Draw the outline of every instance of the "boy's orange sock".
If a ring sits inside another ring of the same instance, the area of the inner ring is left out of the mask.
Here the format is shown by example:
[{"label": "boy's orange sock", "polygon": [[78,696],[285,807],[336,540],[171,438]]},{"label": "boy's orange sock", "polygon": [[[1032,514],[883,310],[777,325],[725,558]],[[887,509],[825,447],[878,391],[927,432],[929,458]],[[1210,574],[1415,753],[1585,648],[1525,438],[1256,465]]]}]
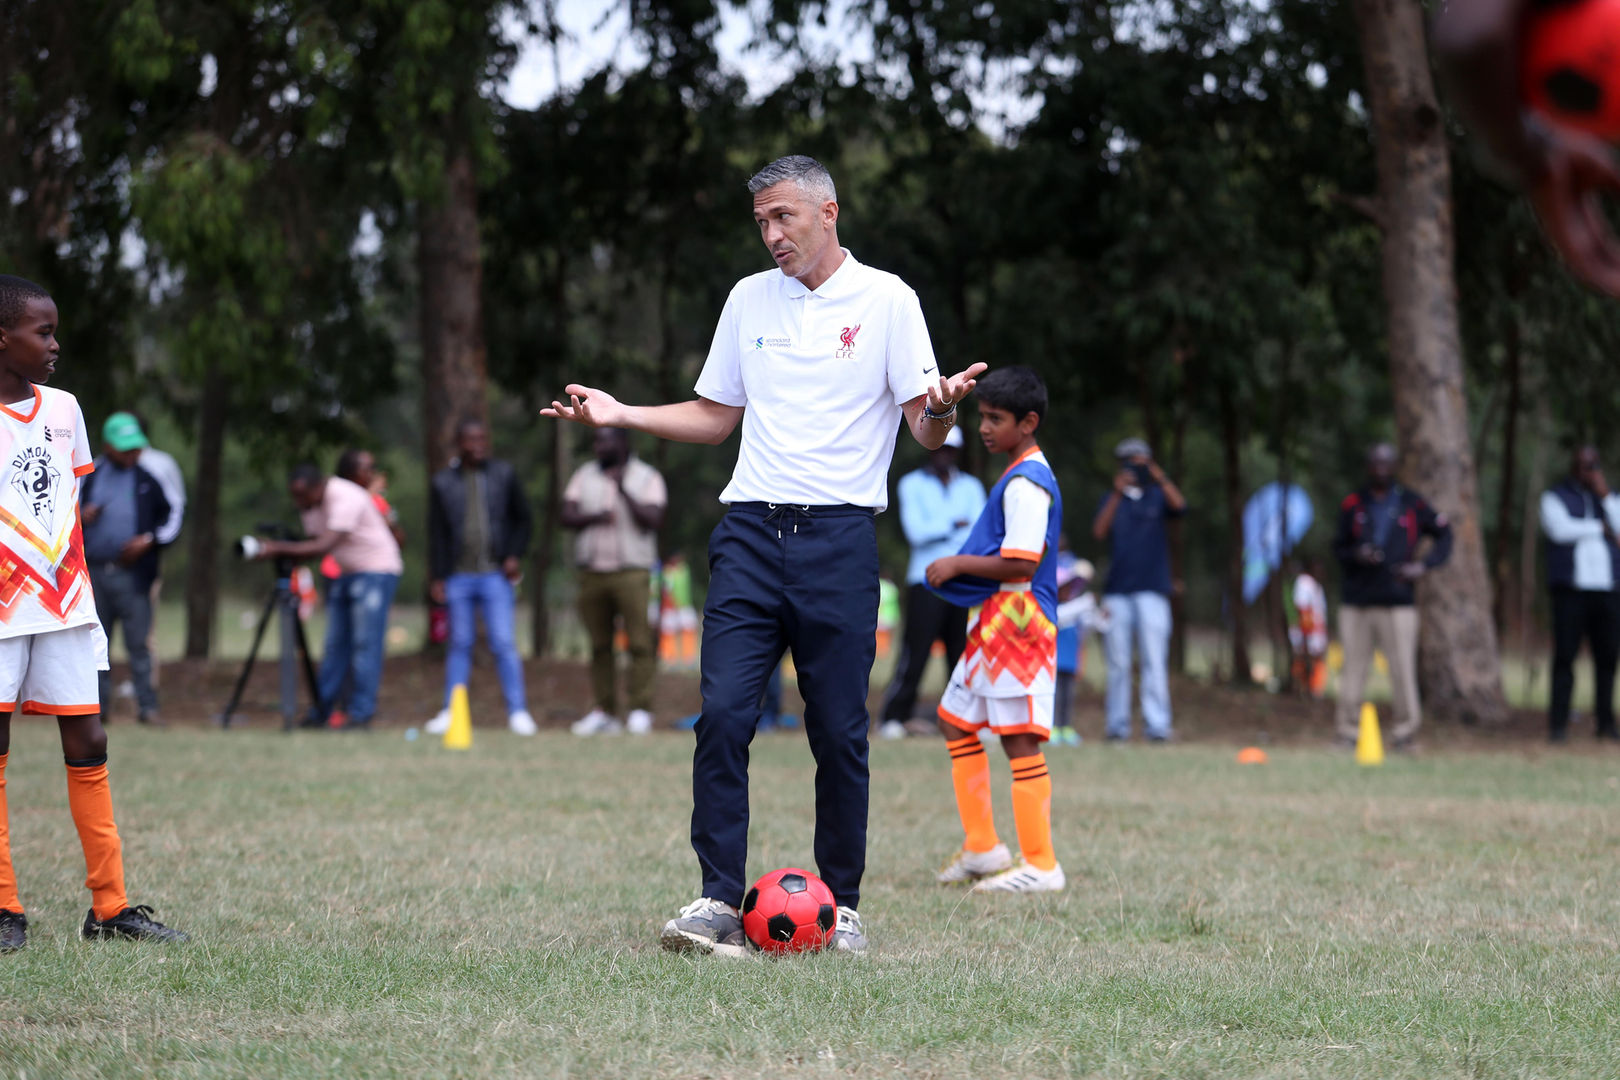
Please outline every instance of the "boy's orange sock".
[{"label": "boy's orange sock", "polygon": [[17,892],[15,876],[10,853],[8,819],[5,782],[5,770],[8,754],[0,754],[0,909],[21,913],[23,909]]},{"label": "boy's orange sock", "polygon": [[1051,783],[1044,755],[1038,754],[1010,759],[1013,779],[1012,796],[1016,828],[1022,857],[1026,862],[1040,870],[1049,871],[1056,867],[1057,863],[1051,840],[1050,813]]},{"label": "boy's orange sock", "polygon": [[105,756],[89,761],[69,761],[67,767],[69,804],[72,817],[79,833],[87,867],[86,887],[92,892],[92,910],[99,921],[118,914],[128,906],[125,890],[120,841],[114,817]]},{"label": "boy's orange sock", "polygon": [[990,771],[984,746],[975,734],[946,741],[946,747],[952,758],[952,779],[965,836],[965,850],[977,853],[989,852],[999,844],[994,824],[990,787]]}]

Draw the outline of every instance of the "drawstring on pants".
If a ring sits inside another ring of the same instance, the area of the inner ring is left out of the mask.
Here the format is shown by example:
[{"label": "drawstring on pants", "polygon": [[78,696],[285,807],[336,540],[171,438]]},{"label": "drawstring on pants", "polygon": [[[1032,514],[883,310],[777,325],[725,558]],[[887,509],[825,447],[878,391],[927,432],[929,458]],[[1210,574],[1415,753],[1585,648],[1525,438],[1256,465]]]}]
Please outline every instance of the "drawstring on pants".
[{"label": "drawstring on pants", "polygon": [[792,532],[797,535],[801,521],[807,522],[814,519],[807,504],[802,506],[768,503],[769,511],[765,519],[766,523],[776,522],[778,539],[782,539],[784,535],[783,530],[786,523],[783,519],[787,516],[791,516],[793,524]]}]

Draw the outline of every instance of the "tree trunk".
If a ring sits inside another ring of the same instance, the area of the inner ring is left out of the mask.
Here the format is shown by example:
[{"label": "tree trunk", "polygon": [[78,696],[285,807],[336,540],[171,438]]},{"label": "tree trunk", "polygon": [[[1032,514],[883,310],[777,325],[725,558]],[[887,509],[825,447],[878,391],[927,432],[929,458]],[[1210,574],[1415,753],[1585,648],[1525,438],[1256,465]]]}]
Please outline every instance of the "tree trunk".
[{"label": "tree trunk", "polygon": [[1252,681],[1252,665],[1249,653],[1247,611],[1243,595],[1244,560],[1243,495],[1240,454],[1241,432],[1236,406],[1229,386],[1223,382],[1219,396],[1228,533],[1227,605],[1229,609],[1232,633],[1232,682],[1244,686]]},{"label": "tree trunk", "polygon": [[457,147],[446,168],[444,197],[438,205],[420,207],[418,231],[419,311],[422,355],[423,425],[425,459],[429,476],[446,466],[454,454],[455,428],[465,418],[487,423],[486,352],[481,305],[481,261],[475,175],[469,149]]},{"label": "tree trunk", "polygon": [[1354,0],[1366,74],[1367,97],[1375,139],[1382,237],[1382,263],[1392,384],[1404,474],[1451,522],[1456,541],[1450,562],[1419,587],[1422,624],[1419,669],[1425,707],[1434,718],[1496,724],[1507,719],[1476,490],[1477,480],[1467,422],[1455,287],[1453,216],[1447,143],[1426,53],[1423,10],[1418,0]]},{"label": "tree trunk", "polygon": [[220,513],[225,427],[228,413],[229,385],[221,364],[211,364],[204,378],[199,427],[197,477],[187,508],[187,524],[190,534],[185,600],[187,619],[185,658],[205,659],[210,655],[218,598],[218,561],[220,553]]}]

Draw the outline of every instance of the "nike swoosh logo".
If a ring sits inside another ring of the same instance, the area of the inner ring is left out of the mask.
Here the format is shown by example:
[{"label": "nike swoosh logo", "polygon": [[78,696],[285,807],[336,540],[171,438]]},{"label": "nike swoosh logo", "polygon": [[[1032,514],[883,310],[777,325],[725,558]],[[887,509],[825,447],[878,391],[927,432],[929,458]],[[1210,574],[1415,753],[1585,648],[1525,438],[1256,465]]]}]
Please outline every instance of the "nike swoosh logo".
[{"label": "nike swoosh logo", "polygon": [[924,369],[924,374],[928,374],[933,373],[937,370],[935,367],[929,367]]}]

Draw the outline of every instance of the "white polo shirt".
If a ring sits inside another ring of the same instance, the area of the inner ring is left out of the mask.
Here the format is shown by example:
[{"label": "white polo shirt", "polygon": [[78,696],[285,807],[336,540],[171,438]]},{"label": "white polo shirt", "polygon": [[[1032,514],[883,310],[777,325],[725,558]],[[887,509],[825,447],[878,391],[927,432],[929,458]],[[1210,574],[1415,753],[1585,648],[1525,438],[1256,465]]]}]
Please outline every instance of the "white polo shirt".
[{"label": "white polo shirt", "polygon": [[695,390],[699,396],[730,406],[744,406],[741,447],[732,480],[720,496],[722,502],[766,502],[815,505],[846,504],[884,509],[887,504],[887,478],[904,404],[938,383],[939,371],[916,294],[898,276],[860,264],[846,249],[840,267],[814,292],[775,268],[743,279],[731,290]]}]

